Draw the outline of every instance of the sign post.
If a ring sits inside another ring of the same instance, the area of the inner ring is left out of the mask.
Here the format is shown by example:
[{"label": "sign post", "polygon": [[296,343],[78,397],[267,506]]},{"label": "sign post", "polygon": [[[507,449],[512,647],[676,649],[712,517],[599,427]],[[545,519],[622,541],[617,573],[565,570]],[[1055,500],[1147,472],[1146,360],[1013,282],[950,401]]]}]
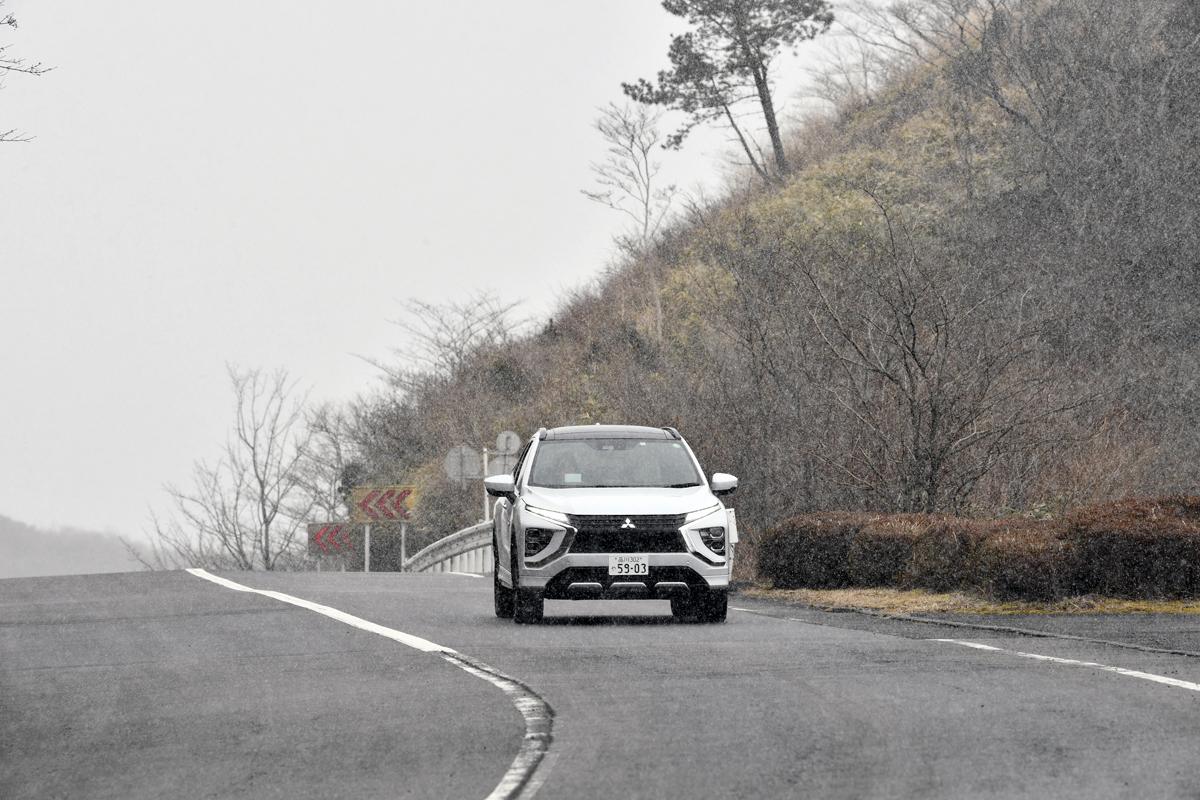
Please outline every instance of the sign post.
[{"label": "sign post", "polygon": [[409,485],[391,485],[389,486],[368,486],[355,488],[351,494],[350,508],[354,521],[364,523],[364,572],[370,572],[371,526],[373,522],[399,521],[401,525],[401,568],[403,570],[406,529],[406,522],[409,517],[417,495],[417,487]]},{"label": "sign post", "polygon": [[520,448],[521,444],[520,436],[516,432],[510,431],[504,431],[497,436],[496,443],[496,451],[498,454],[515,455]]},{"label": "sign post", "polygon": [[[489,458],[489,451],[487,447],[482,448],[482,453],[467,445],[461,445],[451,448],[444,461],[444,469],[450,479],[457,482],[460,488],[466,488],[468,480],[479,479],[511,471],[515,466],[515,457],[521,443],[520,435],[512,431],[505,431],[497,436],[494,458]],[[490,521],[492,502],[485,488],[483,494],[483,521]]]},{"label": "sign post", "polygon": [[480,453],[467,445],[458,445],[449,451],[444,462],[444,468],[447,475],[450,479],[457,482],[460,488],[466,488],[466,480],[477,479],[484,477],[480,472]]},{"label": "sign post", "polygon": [[[483,493],[483,506],[484,510],[483,519],[485,522],[490,521],[491,502],[485,486]],[[484,447],[482,451],[482,459],[481,463],[483,476],[484,478],[488,477],[488,448]]]},{"label": "sign post", "polygon": [[[517,453],[521,444],[520,436],[512,431],[503,431],[497,437],[495,444],[495,458],[488,459],[488,448],[483,449],[483,471],[485,476],[509,473],[515,466]],[[485,509],[490,509],[491,505],[485,488]],[[488,521],[490,515],[485,511],[484,521]]]}]

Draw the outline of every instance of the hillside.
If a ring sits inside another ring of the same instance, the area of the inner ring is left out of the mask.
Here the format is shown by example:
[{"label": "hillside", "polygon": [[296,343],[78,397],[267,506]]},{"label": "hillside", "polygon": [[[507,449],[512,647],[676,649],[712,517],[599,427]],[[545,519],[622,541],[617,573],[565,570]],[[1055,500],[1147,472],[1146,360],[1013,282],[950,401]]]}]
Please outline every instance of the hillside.
[{"label": "hillside", "polygon": [[693,205],[660,240],[579,292],[532,334],[488,335],[437,368],[414,372],[400,364],[393,389],[354,408],[355,442],[371,477],[421,481],[425,526],[452,530],[473,515],[476,496],[445,484],[439,465],[448,446],[484,442],[506,428],[528,435],[541,426],[599,421],[677,426],[697,448],[706,469],[734,472],[744,479],[737,503],[748,531],[805,510],[832,508],[909,512],[1061,514],[1081,504],[1139,493],[1193,490],[1200,476],[1200,200],[1193,191],[1200,178],[1199,11],[1183,0],[1131,4],[1116,0],[1003,0],[917,4],[861,22],[861,40],[906,43],[877,51],[872,89],[843,92],[836,111],[790,131],[792,175],[771,189],[750,181],[714,202]]},{"label": "hillside", "polygon": [[43,530],[0,515],[0,578],[134,571],[143,567],[128,554],[117,537],[105,534],[69,529]]}]

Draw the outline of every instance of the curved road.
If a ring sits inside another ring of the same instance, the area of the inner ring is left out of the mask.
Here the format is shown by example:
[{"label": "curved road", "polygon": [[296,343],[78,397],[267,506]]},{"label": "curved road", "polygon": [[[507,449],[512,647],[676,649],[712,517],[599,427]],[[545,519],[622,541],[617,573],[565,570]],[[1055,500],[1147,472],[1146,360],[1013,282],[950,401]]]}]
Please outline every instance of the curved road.
[{"label": "curved road", "polygon": [[[548,603],[546,625],[524,628],[491,616],[490,580],[456,575],[224,574],[252,588],[282,592],[455,650],[520,680],[555,710],[550,750],[521,796],[543,798],[650,797],[1200,797],[1200,658],[1123,649],[1095,643],[897,622],[736,600],[727,625],[683,625],[672,622],[664,603]],[[184,572],[0,580],[0,797],[384,797],[485,798],[496,789],[522,746],[524,720],[506,692],[433,654],[270,597],[231,590]],[[1137,638],[1137,621],[1092,619],[1088,636]],[[1188,622],[1171,629],[1185,640],[1199,627]]]}]

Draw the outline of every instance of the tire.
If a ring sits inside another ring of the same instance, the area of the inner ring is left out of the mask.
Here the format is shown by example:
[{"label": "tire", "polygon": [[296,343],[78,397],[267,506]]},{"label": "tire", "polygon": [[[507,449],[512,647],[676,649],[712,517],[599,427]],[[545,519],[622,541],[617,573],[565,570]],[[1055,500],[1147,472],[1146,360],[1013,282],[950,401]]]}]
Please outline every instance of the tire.
[{"label": "tire", "polygon": [[690,597],[671,597],[670,604],[672,615],[677,619],[681,621],[693,621],[697,615],[697,603]]},{"label": "tire", "polygon": [[698,616],[698,621],[704,623],[723,623],[727,620],[728,598],[727,590],[710,590],[700,603],[700,612]]},{"label": "tire", "polygon": [[544,597],[540,591],[528,589],[516,589],[514,618],[517,624],[536,624],[542,622],[544,611]]},{"label": "tire", "polygon": [[513,619],[519,624],[536,624],[542,621],[544,613],[544,596],[540,591],[520,588],[519,569],[516,541],[514,540],[510,549],[511,561],[511,571],[513,587],[512,592],[514,607]]},{"label": "tire", "polygon": [[671,608],[673,616],[682,621],[700,623],[720,623],[725,622],[727,617],[728,599],[727,590],[696,590],[690,598],[671,598]]},{"label": "tire", "polygon": [[[515,603],[514,590],[503,585],[500,580],[495,565],[497,560],[493,557],[493,577],[495,614],[500,619],[510,619],[514,617]],[[493,541],[494,555],[498,552]]]}]

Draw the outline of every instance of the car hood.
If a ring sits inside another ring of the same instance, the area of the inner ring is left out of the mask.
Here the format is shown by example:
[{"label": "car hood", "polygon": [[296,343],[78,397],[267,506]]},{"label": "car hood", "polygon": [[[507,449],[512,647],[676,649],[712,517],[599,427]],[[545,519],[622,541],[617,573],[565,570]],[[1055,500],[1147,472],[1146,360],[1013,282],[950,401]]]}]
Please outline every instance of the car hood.
[{"label": "car hood", "polygon": [[679,488],[548,488],[528,487],[521,497],[528,505],[570,514],[593,515],[643,515],[684,514],[714,505],[718,502],[707,486]]}]

